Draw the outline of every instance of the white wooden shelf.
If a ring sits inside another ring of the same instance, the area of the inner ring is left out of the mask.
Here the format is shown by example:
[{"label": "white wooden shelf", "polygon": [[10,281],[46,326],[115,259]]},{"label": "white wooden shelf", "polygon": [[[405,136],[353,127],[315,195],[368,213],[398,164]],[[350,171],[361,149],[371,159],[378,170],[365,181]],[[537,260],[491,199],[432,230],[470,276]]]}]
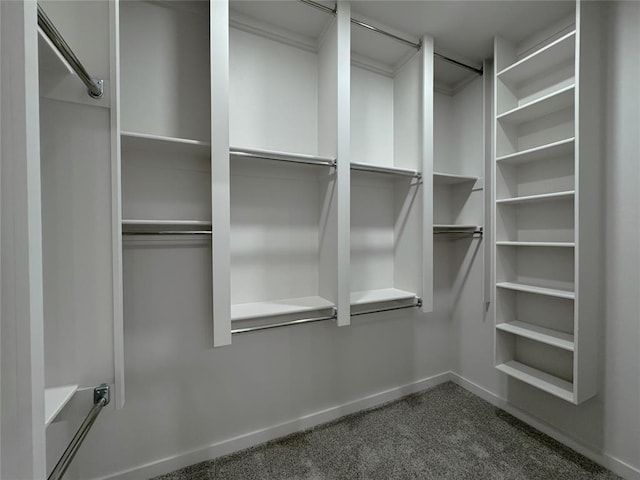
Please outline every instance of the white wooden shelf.
[{"label": "white wooden shelf", "polygon": [[515,164],[520,163],[524,163],[547,159],[573,155],[575,150],[575,137],[571,137],[560,141],[554,142],[537,147],[497,157],[496,161],[504,164],[511,163]]},{"label": "white wooden shelf", "polygon": [[416,170],[396,167],[386,166],[382,166],[371,164],[356,162],[351,162],[350,166],[352,170],[362,171],[374,173],[379,173],[384,174],[405,176],[412,177],[421,177],[421,172]]},{"label": "white wooden shelf", "polygon": [[352,306],[358,306],[386,302],[409,300],[414,300],[417,296],[415,293],[393,288],[388,288],[386,289],[381,289],[353,292],[350,295],[350,302]]},{"label": "white wooden shelf", "polygon": [[172,137],[148,134],[133,132],[121,131],[121,145],[122,149],[139,149],[156,152],[163,153],[206,156],[210,156],[211,152],[211,147],[210,143],[197,140]]},{"label": "white wooden shelf", "polygon": [[575,194],[575,190],[568,191],[556,192],[551,193],[532,195],[495,200],[497,204],[515,204],[534,203],[548,201],[564,200],[565,199],[573,198]]},{"label": "white wooden shelf", "polygon": [[258,149],[230,146],[230,157],[241,158],[250,158],[283,162],[307,164],[322,166],[331,166],[335,165],[335,158],[329,157],[304,154],[289,152],[269,150]]},{"label": "white wooden shelf", "polygon": [[479,177],[472,176],[468,176],[452,174],[437,172],[433,172],[433,180],[434,184],[449,185],[454,185],[466,183],[474,183],[478,181]]},{"label": "white wooden shelf", "polygon": [[71,400],[78,389],[78,385],[65,385],[67,386],[54,387],[45,389],[45,425],[48,426],[62,410],[67,403]]},{"label": "white wooden shelf", "polygon": [[517,62],[497,73],[497,77],[505,83],[511,85],[517,86],[537,76],[542,72],[546,72],[575,58],[575,46],[576,32],[572,31],[541,49],[523,58]]},{"label": "white wooden shelf", "polygon": [[505,124],[512,124],[516,125],[538,119],[550,114],[560,111],[573,105],[574,103],[575,89],[575,85],[570,85],[535,100],[522,105],[501,114],[496,117],[497,120]]},{"label": "white wooden shelf", "polygon": [[567,290],[543,287],[513,282],[500,282],[495,285],[499,288],[524,292],[555,297],[573,300],[575,299],[575,292]]},{"label": "white wooden shelf", "polygon": [[276,300],[237,304],[231,306],[231,317],[232,321],[246,320],[294,314],[324,310],[334,308],[335,304],[319,296],[306,297],[283,299]]},{"label": "white wooden shelf", "polygon": [[570,402],[574,401],[573,385],[572,383],[523,364],[513,360],[495,366],[498,370],[512,377]]},{"label": "white wooden shelf", "polygon": [[513,321],[506,323],[502,323],[495,325],[498,330],[526,338],[555,347],[573,352],[575,348],[574,335],[528,323],[519,321]]},{"label": "white wooden shelf", "polygon": [[495,245],[502,246],[530,247],[548,247],[571,248],[575,248],[575,242],[540,242],[510,241],[497,241]]},{"label": "white wooden shelf", "polygon": [[75,75],[75,72],[66,60],[39,26],[38,28],[38,67],[40,71],[57,75]]}]

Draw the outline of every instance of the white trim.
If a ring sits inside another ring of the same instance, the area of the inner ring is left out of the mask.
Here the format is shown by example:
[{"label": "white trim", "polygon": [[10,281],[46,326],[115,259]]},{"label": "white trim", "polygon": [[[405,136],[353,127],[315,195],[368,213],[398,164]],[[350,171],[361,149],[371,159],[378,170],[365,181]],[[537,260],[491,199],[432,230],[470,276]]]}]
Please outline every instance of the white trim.
[{"label": "white trim", "polygon": [[137,467],[101,477],[95,480],[132,480],[147,479],[198,463],[225,455],[322,424],[362,410],[368,409],[438,385],[451,380],[451,372],[445,372],[440,374],[386,390],[349,402],[269,427],[244,434],[222,441],[148,463]]},{"label": "white trim", "polygon": [[606,453],[598,452],[591,446],[586,445],[575,439],[568,433],[555,427],[536,417],[512,405],[506,400],[496,395],[483,387],[468,380],[454,372],[449,372],[451,381],[497,407],[505,411],[520,420],[545,434],[582,455],[628,480],[640,480],[640,469]]},{"label": "white trim", "polygon": [[152,478],[191,465],[235,452],[328,422],[332,421],[347,415],[378,406],[450,381],[510,414],[570,448],[628,480],[640,480],[640,470],[610,455],[597,452],[591,447],[582,444],[563,431],[558,430],[541,420],[513,406],[493,393],[453,372],[449,371],[396,387],[285,422],[164,458],[137,467],[93,479],[97,480],[138,480]]}]

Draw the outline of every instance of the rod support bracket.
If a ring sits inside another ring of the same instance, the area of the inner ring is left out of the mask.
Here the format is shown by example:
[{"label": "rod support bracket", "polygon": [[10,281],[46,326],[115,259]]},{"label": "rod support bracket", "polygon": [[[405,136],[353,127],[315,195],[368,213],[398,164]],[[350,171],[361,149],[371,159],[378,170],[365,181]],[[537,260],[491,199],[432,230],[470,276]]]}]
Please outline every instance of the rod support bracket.
[{"label": "rod support bracket", "polygon": [[94,405],[98,404],[104,399],[105,401],[103,406],[107,406],[110,402],[111,398],[110,386],[105,383],[94,388],[94,395],[93,397],[94,401]]},{"label": "rod support bracket", "polygon": [[88,95],[95,99],[99,99],[103,97],[104,91],[104,80],[100,79],[93,79],[98,90],[98,92],[94,92],[90,87],[88,90]]}]

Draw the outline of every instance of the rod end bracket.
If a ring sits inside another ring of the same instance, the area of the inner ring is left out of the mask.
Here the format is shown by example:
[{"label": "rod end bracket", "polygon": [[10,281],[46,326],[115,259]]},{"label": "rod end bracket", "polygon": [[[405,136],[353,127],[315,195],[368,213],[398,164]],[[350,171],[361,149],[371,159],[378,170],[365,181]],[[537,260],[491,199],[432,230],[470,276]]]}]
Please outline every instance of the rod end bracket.
[{"label": "rod end bracket", "polygon": [[95,91],[91,88],[88,89],[88,95],[95,99],[99,99],[103,97],[104,91],[104,80],[100,79],[93,79],[95,86],[96,90]]},{"label": "rod end bracket", "polygon": [[98,404],[104,399],[104,406],[109,405],[111,398],[110,386],[107,384],[102,384],[94,389],[94,405]]}]

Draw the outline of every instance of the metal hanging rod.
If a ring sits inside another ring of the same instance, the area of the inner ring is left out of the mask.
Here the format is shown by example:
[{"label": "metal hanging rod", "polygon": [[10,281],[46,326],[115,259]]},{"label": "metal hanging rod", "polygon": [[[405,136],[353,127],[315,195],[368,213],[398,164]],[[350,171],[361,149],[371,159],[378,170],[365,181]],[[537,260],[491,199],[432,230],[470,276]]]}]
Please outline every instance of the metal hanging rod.
[{"label": "metal hanging rod", "polygon": [[292,326],[331,320],[335,320],[337,317],[337,309],[334,307],[331,315],[325,316],[294,320],[278,323],[257,326],[234,329],[230,330],[232,334],[240,334],[283,327]]},{"label": "metal hanging rod", "polygon": [[[421,42],[416,43],[369,24],[351,17],[351,23],[374,32],[387,36],[401,43],[419,50],[422,46]],[[483,75],[483,69],[474,67],[461,62],[441,54],[434,52],[434,56],[442,60],[475,73],[479,75]],[[318,9],[335,16],[338,8],[331,8],[312,0],[299,0],[300,2]]]},{"label": "metal hanging rod", "polygon": [[94,404],[56,465],[48,477],[48,480],[61,480],[94,423],[103,408],[110,403],[110,387],[106,384],[102,384],[94,389]]},{"label": "metal hanging rod", "polygon": [[239,148],[230,148],[230,156],[249,158],[278,161],[284,162],[323,166],[336,167],[336,159],[334,158],[315,156],[310,155],[258,150]]},{"label": "metal hanging rod", "polygon": [[370,314],[378,313],[397,310],[420,307],[422,306],[422,299],[416,296],[415,303],[408,305],[404,305],[382,308],[369,310],[353,313],[351,313],[351,316],[356,316]]},{"label": "metal hanging rod", "polygon": [[90,96],[97,99],[103,97],[104,88],[104,84],[103,80],[95,79],[91,77],[75,54],[51,21],[42,8],[38,3],[37,11],[38,21],[38,25],[73,69],[81,80],[86,85]]},{"label": "metal hanging rod", "polygon": [[352,162],[350,165],[352,170],[364,171],[369,172],[375,173],[390,174],[413,177],[420,179],[422,176],[421,172],[415,170],[400,168],[379,166],[361,163]]}]

